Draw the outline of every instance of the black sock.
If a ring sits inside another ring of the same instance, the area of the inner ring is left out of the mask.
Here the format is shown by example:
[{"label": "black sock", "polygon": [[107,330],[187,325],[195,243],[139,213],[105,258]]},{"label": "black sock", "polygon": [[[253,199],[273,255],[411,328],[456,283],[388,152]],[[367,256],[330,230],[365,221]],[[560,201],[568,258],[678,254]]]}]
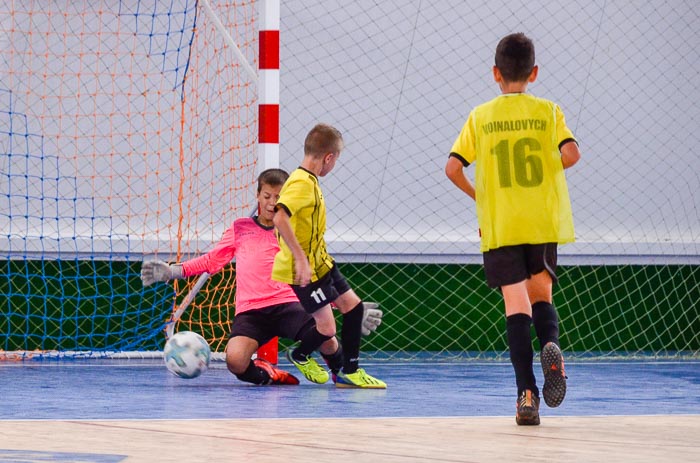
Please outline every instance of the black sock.
[{"label": "black sock", "polygon": [[339,345],[337,350],[335,353],[326,355],[327,354],[321,354],[327,365],[333,374],[337,374],[343,366],[343,353],[342,346]]},{"label": "black sock", "polygon": [[359,359],[362,323],[364,312],[364,306],[361,301],[357,306],[343,315],[343,322],[341,330],[341,339],[343,351],[343,372],[347,374],[355,373],[359,366]]},{"label": "black sock", "polygon": [[507,336],[510,353],[510,359],[514,369],[516,378],[516,383],[519,396],[525,388],[531,390],[533,394],[539,396],[539,392],[537,388],[533,368],[533,352],[530,326],[532,321],[531,317],[526,314],[519,313],[506,317]]},{"label": "black sock", "polygon": [[247,368],[244,372],[240,374],[236,374],[237,378],[242,381],[252,383],[258,385],[264,385],[270,383],[270,377],[268,373],[264,370],[254,365],[253,361],[250,361]]},{"label": "black sock", "polygon": [[292,351],[291,355],[294,360],[298,362],[305,362],[309,356],[323,344],[327,340],[331,338],[331,336],[327,336],[320,333],[315,325],[308,328],[297,337],[301,344]]},{"label": "black sock", "polygon": [[540,350],[549,342],[553,342],[559,346],[559,329],[557,313],[553,305],[547,302],[537,302],[532,305],[532,319],[540,345]]}]

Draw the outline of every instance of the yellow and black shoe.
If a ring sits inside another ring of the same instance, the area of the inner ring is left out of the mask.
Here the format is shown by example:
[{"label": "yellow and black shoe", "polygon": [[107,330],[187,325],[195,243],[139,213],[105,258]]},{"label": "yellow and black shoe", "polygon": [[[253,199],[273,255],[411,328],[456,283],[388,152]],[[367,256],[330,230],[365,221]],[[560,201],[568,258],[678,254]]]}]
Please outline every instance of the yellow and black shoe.
[{"label": "yellow and black shoe", "polygon": [[335,382],[336,387],[341,388],[351,388],[374,389],[386,389],[387,386],[385,382],[373,377],[365,372],[362,368],[358,368],[354,373],[346,374],[341,371],[336,375]]},{"label": "yellow and black shoe", "polygon": [[330,376],[328,372],[318,364],[318,362],[310,356],[306,358],[306,361],[300,362],[295,360],[292,355],[289,349],[286,354],[288,359],[304,376],[309,381],[319,384],[324,384],[329,380]]}]

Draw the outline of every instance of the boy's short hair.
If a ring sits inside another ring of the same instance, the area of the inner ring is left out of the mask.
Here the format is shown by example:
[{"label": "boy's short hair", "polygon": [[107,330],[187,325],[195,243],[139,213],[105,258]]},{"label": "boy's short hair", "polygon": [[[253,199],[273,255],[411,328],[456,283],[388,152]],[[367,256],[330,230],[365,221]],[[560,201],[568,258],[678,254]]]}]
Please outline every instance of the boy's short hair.
[{"label": "boy's short hair", "polygon": [[508,82],[520,82],[527,81],[535,65],[535,51],[533,41],[522,33],[513,33],[501,39],[497,46],[495,56],[495,65],[499,70],[504,80]]},{"label": "boy's short hair", "polygon": [[262,189],[263,185],[268,185],[274,187],[283,185],[289,177],[288,173],[282,169],[276,168],[272,168],[261,172],[258,178],[257,192],[260,193]]},{"label": "boy's short hair", "polygon": [[304,144],[304,151],[305,155],[310,155],[314,157],[320,157],[330,153],[339,153],[343,148],[343,141],[342,134],[335,128],[327,124],[319,123],[311,129],[306,138]]}]

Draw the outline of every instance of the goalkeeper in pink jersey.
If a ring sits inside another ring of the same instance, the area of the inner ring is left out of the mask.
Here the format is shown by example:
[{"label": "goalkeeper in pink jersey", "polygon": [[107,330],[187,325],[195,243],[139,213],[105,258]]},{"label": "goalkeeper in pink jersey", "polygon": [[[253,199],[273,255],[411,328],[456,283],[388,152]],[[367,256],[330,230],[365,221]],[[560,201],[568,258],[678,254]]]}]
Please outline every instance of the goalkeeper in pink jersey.
[{"label": "goalkeeper in pink jersey", "polygon": [[[273,219],[275,206],[281,189],[289,175],[282,169],[267,169],[258,176],[257,196],[259,208],[259,216],[236,219],[213,249],[206,254],[178,264],[170,264],[160,261],[147,261],[142,264],[141,277],[144,285],[207,273],[214,274],[236,258],[236,310],[226,351],[227,367],[239,380],[259,385],[274,384],[299,384],[298,378],[262,359],[250,360],[258,348],[277,336],[301,342],[298,348],[309,353],[319,350],[328,363],[343,361],[335,358],[339,352],[337,339],[333,337],[328,340],[318,332],[314,319],[303,308],[289,285],[271,280],[272,265],[279,246],[274,230]],[[369,307],[365,312],[363,333],[368,334],[380,324],[382,312],[374,307]]]}]

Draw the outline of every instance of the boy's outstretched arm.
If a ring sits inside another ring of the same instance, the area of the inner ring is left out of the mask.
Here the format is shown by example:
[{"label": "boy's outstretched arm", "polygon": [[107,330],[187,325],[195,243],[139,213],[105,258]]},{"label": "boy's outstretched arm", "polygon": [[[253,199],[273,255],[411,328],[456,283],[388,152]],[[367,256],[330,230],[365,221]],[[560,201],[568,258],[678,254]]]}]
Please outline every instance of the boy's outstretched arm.
[{"label": "boy's outstretched arm", "polygon": [[195,275],[200,275],[204,273],[213,274],[218,272],[231,262],[235,254],[235,234],[233,223],[225,232],[221,240],[217,243],[213,249],[203,255],[181,263],[171,264],[157,260],[143,262],[141,270],[141,279],[144,286],[148,286],[156,282],[165,282],[170,280],[179,279]]},{"label": "boy's outstretched arm", "polygon": [[307,285],[311,280],[311,269],[308,259],[300,245],[292,228],[290,219],[284,208],[279,208],[274,214],[273,222],[279,234],[291,251],[293,255],[295,268],[294,283],[303,286]]},{"label": "boy's outstretched arm", "polygon": [[472,183],[464,174],[464,163],[458,158],[454,156],[450,156],[448,159],[447,164],[445,168],[445,172],[448,178],[461,190],[474,200],[475,198],[475,189]]}]

